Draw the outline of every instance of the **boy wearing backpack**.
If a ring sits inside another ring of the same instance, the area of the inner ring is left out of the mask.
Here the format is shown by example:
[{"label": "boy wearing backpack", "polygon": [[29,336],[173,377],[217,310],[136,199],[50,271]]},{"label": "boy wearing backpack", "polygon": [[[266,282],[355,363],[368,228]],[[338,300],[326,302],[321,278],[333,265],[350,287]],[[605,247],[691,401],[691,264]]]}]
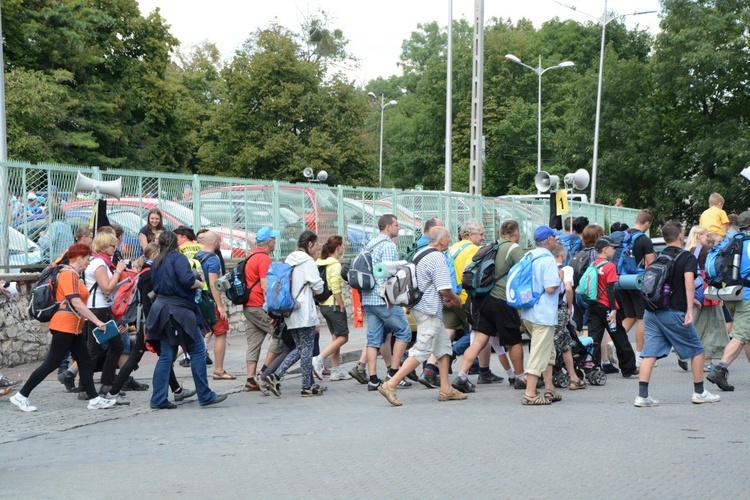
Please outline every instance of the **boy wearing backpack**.
[{"label": "boy wearing backpack", "polygon": [[[645,332],[645,341],[639,379],[639,392],[633,404],[637,407],[657,406],[659,402],[648,395],[650,375],[657,359],[666,357],[673,347],[680,359],[691,359],[694,387],[692,402],[696,404],[718,402],[721,398],[704,389],[703,374],[704,353],[702,345],[692,321],[695,286],[694,280],[697,272],[697,260],[693,254],[683,250],[684,238],[681,224],[676,221],[668,221],[661,229],[667,246],[644,276],[644,284],[642,291],[647,298],[650,294],[660,300],[648,301],[648,309],[644,314]],[[649,283],[662,284],[655,291],[650,290]]]},{"label": "boy wearing backpack", "polygon": [[[618,278],[615,264],[611,261],[614,256],[617,243],[611,238],[606,235],[597,240],[595,246],[598,256],[591,266],[597,269],[597,286],[596,301],[589,304],[587,315],[588,335],[595,342],[594,358],[600,365],[603,360],[601,354],[601,347],[605,333],[608,331],[616,349],[620,367],[625,378],[638,373],[635,363],[635,356],[626,332],[621,326],[616,297],[615,288]],[[610,328],[610,324],[615,324],[617,328]],[[583,275],[581,286],[587,274]]]}]

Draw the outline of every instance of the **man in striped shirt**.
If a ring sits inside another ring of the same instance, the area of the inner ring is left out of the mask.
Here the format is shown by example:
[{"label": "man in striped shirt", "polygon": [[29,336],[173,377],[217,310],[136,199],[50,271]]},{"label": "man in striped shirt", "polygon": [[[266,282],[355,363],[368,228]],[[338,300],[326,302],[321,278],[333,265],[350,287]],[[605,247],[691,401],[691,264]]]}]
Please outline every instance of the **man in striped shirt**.
[{"label": "man in striped shirt", "polygon": [[424,295],[411,311],[417,325],[417,339],[406,360],[396,374],[379,386],[378,391],[394,406],[402,406],[396,395],[396,388],[401,381],[431,355],[437,357],[440,370],[440,386],[439,401],[459,400],[466,399],[466,395],[452,389],[449,379],[449,365],[452,352],[451,342],[442,322],[443,307],[452,307],[460,305],[460,298],[454,293],[446,260],[443,253],[450,247],[450,235],[444,227],[435,227],[430,232],[428,246],[418,251],[414,257],[419,259],[416,265],[417,285]]}]

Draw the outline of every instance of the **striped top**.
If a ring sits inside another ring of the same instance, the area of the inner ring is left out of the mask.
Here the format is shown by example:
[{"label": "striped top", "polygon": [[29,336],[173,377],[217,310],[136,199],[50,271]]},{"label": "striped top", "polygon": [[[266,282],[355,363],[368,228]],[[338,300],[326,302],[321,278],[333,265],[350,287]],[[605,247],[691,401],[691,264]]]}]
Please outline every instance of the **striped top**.
[{"label": "striped top", "polygon": [[[417,284],[423,295],[420,301],[414,308],[414,309],[424,313],[442,318],[443,312],[443,303],[439,290],[453,289],[447,263],[445,256],[442,252],[436,251],[430,253],[422,258],[416,265]],[[424,252],[433,247],[428,246],[420,250],[415,254],[414,259]]]}]

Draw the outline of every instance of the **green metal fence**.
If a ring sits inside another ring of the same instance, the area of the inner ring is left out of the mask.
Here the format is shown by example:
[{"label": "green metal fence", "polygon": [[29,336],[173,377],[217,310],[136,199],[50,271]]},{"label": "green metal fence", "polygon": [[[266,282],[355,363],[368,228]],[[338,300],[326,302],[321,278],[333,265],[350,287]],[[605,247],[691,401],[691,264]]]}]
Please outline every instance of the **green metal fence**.
[{"label": "green metal fence", "polygon": [[[548,222],[549,204],[548,200],[524,200],[475,196],[462,193],[331,186],[315,183],[287,183],[235,178],[118,170],[104,170],[94,167],[8,162],[1,164],[8,167],[10,221],[9,240],[11,266],[27,266],[47,262],[57,256],[69,244],[70,236],[79,225],[88,225],[95,197],[89,192],[73,194],[77,173],[104,182],[122,179],[120,200],[107,196],[110,222],[122,225],[125,230],[123,252],[128,259],[138,257],[142,251],[138,242],[138,231],[145,225],[148,211],[156,207],[163,212],[165,229],[171,229],[182,224],[196,228],[209,227],[221,236],[223,253],[226,258],[240,258],[255,245],[255,234],[260,227],[267,225],[282,231],[274,256],[281,258],[296,248],[296,238],[305,229],[311,229],[324,239],[337,233],[345,237],[347,255],[354,255],[377,231],[377,221],[382,214],[393,213],[398,216],[401,228],[398,243],[400,251],[405,252],[416,238],[420,236],[423,223],[432,216],[442,219],[455,239],[459,225],[469,219],[484,222],[488,238],[496,234],[503,221],[513,219],[520,223],[523,246],[533,246],[533,229]],[[572,216],[583,215],[606,228],[617,220],[633,225],[637,210],[572,202],[570,206]],[[36,202],[28,202],[29,193],[37,197]]]}]

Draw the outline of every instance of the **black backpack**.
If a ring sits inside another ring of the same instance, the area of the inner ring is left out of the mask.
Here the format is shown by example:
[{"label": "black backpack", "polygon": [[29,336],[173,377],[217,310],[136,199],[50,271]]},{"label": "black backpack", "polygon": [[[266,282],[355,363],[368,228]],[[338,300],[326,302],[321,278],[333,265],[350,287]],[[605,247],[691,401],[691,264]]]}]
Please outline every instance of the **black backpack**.
[{"label": "black backpack", "polygon": [[317,265],[320,277],[323,281],[324,287],[322,292],[316,295],[313,295],[313,298],[316,304],[319,305],[326,301],[333,295],[331,291],[327,282],[327,278],[326,273],[327,269],[327,265]]},{"label": "black backpack", "polygon": [[641,291],[646,309],[653,311],[670,308],[670,299],[672,291],[672,276],[675,262],[685,251],[681,250],[674,257],[664,252],[660,253],[657,257],[646,269],[643,275],[643,279]]},{"label": "black backpack", "polygon": [[581,278],[591,263],[595,261],[598,255],[597,251],[593,247],[591,248],[583,249],[573,255],[569,265],[572,267],[574,275],[573,276],[574,280],[573,285],[574,289],[578,288]]},{"label": "black backpack", "polygon": [[495,262],[500,243],[495,242],[484,245],[477,251],[470,263],[466,265],[462,275],[462,287],[471,297],[483,296],[489,294],[492,290],[497,280],[495,273]]},{"label": "black backpack", "polygon": [[247,261],[253,256],[260,252],[256,252],[247,257],[239,262],[235,268],[226,275],[224,279],[228,282],[229,286],[224,293],[230,301],[236,305],[244,305],[247,301],[253,288],[260,282],[259,280],[248,287],[246,279],[245,268]]},{"label": "black backpack", "polygon": [[31,291],[27,310],[29,317],[45,323],[50,321],[59,308],[61,303],[55,301],[56,295],[56,288],[59,274],[63,267],[58,265],[52,265],[43,270]]}]

